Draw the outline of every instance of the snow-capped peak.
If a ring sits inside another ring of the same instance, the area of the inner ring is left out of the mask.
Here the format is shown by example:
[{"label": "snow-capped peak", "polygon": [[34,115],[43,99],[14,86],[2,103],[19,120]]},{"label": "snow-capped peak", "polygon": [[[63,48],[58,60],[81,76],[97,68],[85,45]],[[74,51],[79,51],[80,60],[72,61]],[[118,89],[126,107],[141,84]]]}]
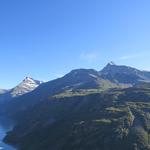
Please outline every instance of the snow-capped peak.
[{"label": "snow-capped peak", "polygon": [[23,81],[31,80],[35,80],[34,79],[30,77],[26,77]]},{"label": "snow-capped peak", "polygon": [[11,93],[12,97],[17,97],[32,91],[36,88],[41,84],[44,83],[42,81],[34,80],[34,79],[30,77],[26,77],[19,85],[12,89]]}]

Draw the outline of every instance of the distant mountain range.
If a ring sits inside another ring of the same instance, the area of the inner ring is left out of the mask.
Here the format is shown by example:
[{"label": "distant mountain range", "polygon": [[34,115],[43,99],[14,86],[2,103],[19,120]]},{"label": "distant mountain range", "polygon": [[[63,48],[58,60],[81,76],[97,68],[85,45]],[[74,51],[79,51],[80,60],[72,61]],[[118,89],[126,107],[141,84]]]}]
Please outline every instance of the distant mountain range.
[{"label": "distant mountain range", "polygon": [[[0,102],[3,102],[7,100],[14,99],[15,99],[13,103],[7,103],[10,105],[18,105],[18,108],[23,109],[27,108],[26,107],[26,106],[33,105],[38,102],[47,98],[48,97],[62,93],[67,93],[71,92],[80,91],[79,90],[83,92],[84,89],[90,89],[94,91],[94,89],[98,89],[102,91],[115,88],[126,88],[140,85],[144,83],[150,83],[150,72],[146,71],[141,71],[137,69],[128,66],[118,65],[112,62],[109,62],[101,71],[97,71],[93,69],[79,69],[73,70],[64,76],[60,78],[47,82],[44,83],[40,81],[38,81],[28,77],[22,81],[19,85],[12,89],[4,92],[5,93],[0,94]],[[13,108],[15,107],[10,107]]]},{"label": "distant mountain range", "polygon": [[47,150],[51,149],[56,150],[96,150],[100,149],[105,150],[150,150],[150,104],[150,71],[142,71],[128,66],[118,65],[110,61],[100,72],[93,69],[79,69],[73,70],[64,76],[60,78],[44,83],[31,78],[27,78],[20,84],[14,88],[8,91],[0,90],[1,93],[0,100],[4,102],[0,104],[0,113],[16,120],[17,124],[13,131],[8,133],[5,139],[5,141],[19,147],[19,150],[34,150],[32,149],[40,150],[42,149]]},{"label": "distant mountain range", "polygon": [[0,89],[0,94],[4,94],[4,93],[8,92],[8,90]]},{"label": "distant mountain range", "polygon": [[[122,86],[124,85],[126,87],[131,86],[135,86],[142,83],[150,83],[150,72],[146,71],[142,71],[128,66],[120,65],[116,65],[115,63],[111,62],[110,61],[101,71],[97,71],[93,69],[80,69],[72,70],[72,71],[61,78],[51,81],[45,83],[41,85],[38,89],[44,91],[40,88],[43,88],[48,89],[51,94],[66,90],[85,89],[99,88],[104,89],[112,88]],[[38,87],[42,83],[44,83],[42,81],[34,80],[33,78],[27,77],[26,77],[21,83],[12,89],[10,90],[6,90],[0,89],[0,94],[8,94],[9,92],[10,97],[14,98],[23,95],[32,91]]]}]

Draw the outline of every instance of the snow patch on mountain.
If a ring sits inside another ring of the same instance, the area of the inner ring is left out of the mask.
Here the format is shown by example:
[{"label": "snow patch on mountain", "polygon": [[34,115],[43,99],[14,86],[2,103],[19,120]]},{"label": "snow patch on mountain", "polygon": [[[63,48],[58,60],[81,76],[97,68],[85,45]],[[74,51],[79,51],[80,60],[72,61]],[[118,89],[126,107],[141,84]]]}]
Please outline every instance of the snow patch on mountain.
[{"label": "snow patch on mountain", "polygon": [[41,84],[44,83],[42,81],[34,80],[33,78],[27,77],[20,83],[20,84],[11,90],[11,93],[12,97],[17,97],[32,91],[36,88]]}]

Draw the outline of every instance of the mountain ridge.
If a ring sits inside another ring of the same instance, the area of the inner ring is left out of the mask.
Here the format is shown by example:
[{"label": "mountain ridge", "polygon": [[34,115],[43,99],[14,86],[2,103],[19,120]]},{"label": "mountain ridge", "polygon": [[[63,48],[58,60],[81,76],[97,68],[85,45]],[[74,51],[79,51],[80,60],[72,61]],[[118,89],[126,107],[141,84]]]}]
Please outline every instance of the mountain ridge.
[{"label": "mountain ridge", "polygon": [[128,84],[132,84],[133,86],[138,84],[142,82],[150,82],[150,72],[148,71],[142,71],[138,69],[128,66],[122,65],[117,65],[109,63],[100,71],[100,73],[102,77],[102,78],[107,79],[114,82]]},{"label": "mountain ridge", "polygon": [[41,84],[36,88],[34,90],[23,95],[15,98],[4,105],[0,109],[4,115],[13,118],[17,123],[14,129],[8,133],[4,141],[20,148],[19,150],[31,150],[35,149],[38,150],[42,149],[47,150],[51,149],[58,150],[75,150],[79,149],[86,150],[95,150],[99,149],[108,150],[150,150],[150,129],[149,125],[150,121],[150,91],[149,72],[145,72],[128,66],[119,66],[111,62],[107,65],[100,72],[93,69],[76,69],[72,71],[60,78]]},{"label": "mountain ridge", "polygon": [[[145,71],[144,73],[141,71],[137,69],[131,67],[125,66],[119,66],[112,62],[109,62],[101,71],[97,71],[93,69],[75,69],[71,71],[62,77],[51,81],[49,81],[39,85],[38,87],[31,91],[18,97],[17,96],[13,98],[13,102],[9,103],[7,103],[9,109],[11,110],[13,107],[16,112],[15,106],[17,106],[19,111],[20,108],[21,110],[31,106],[34,105],[40,101],[42,101],[47,98],[52,96],[64,93],[70,93],[78,91],[82,92],[89,93],[90,88],[93,93],[94,88],[97,92],[97,88],[99,92],[104,90],[116,88],[127,88],[132,86],[136,86],[143,83],[144,82],[149,83],[149,80],[142,80],[144,81],[140,80],[143,79],[143,74],[145,77]],[[150,79],[149,76],[150,72],[146,72],[146,76]],[[83,91],[84,89],[87,90],[89,89],[89,91],[87,92]],[[25,78],[29,80],[31,79],[29,78]],[[142,77],[141,79],[141,75],[142,73]],[[6,95],[9,96],[11,95]]]}]

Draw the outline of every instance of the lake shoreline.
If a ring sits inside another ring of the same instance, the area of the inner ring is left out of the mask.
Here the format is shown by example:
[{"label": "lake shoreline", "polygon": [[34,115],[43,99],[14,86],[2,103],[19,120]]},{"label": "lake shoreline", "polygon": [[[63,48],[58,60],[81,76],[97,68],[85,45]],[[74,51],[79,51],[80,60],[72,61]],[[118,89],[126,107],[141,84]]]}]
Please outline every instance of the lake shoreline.
[{"label": "lake shoreline", "polygon": [[17,150],[17,148],[11,144],[6,142],[5,139],[6,138],[8,133],[13,130],[13,129],[15,125],[14,121],[7,117],[2,116],[1,118],[0,116],[0,150]]}]

